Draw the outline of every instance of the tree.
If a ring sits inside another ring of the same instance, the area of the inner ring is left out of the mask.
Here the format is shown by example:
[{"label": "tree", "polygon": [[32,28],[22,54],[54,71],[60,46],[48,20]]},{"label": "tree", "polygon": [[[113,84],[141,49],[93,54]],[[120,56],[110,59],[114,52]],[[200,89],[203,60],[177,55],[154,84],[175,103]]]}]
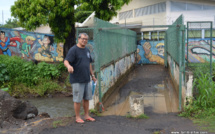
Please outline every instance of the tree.
[{"label": "tree", "polygon": [[86,20],[86,18],[90,16],[93,12],[93,9],[88,9],[86,10],[88,11],[84,10],[83,5],[79,5],[76,9],[74,15],[75,13],[76,22],[80,22],[81,23]]},{"label": "tree", "polygon": [[[86,12],[91,11],[96,11],[96,16],[101,19],[106,20],[110,20],[112,16],[116,15],[117,13],[116,11],[124,4],[129,2],[131,0],[17,0],[13,6],[11,8],[12,16],[19,19],[20,23],[19,23],[21,26],[26,28],[26,30],[33,30],[43,24],[44,25],[49,24],[50,27],[55,36],[55,40],[58,42],[64,42],[64,57],[65,57],[70,47],[74,45],[76,43],[75,36],[75,23],[76,19],[74,16],[75,11],[74,6],[75,5],[80,5],[82,10]],[[82,11],[78,7],[77,10]],[[76,17],[78,16],[77,14]]]},{"label": "tree", "polygon": [[17,19],[13,19],[9,18],[6,22],[6,24],[1,26],[1,27],[6,28],[15,28],[21,26],[18,24],[18,20]]},{"label": "tree", "polygon": [[83,10],[93,9],[93,12],[94,10],[96,14],[95,16],[100,19],[107,21],[111,20],[113,16],[116,16],[117,15],[117,11],[125,4],[127,4],[132,0],[82,0],[82,5]]}]

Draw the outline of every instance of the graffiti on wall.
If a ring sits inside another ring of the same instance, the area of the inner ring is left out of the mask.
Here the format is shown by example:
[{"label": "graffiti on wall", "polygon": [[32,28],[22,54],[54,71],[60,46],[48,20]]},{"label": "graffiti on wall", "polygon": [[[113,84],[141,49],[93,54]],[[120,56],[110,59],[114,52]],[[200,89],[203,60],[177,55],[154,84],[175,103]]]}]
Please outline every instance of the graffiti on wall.
[{"label": "graffiti on wall", "polygon": [[[189,39],[188,52],[188,61],[194,63],[200,63],[200,62],[202,63],[210,61],[210,46],[211,42],[210,44],[210,39],[203,39],[205,40],[199,39]],[[214,62],[215,60],[215,39],[213,39],[212,46],[212,58]],[[187,60],[187,42],[185,48],[185,54],[186,54],[185,56]]]},{"label": "graffiti on wall", "polygon": [[133,63],[134,65],[134,54],[131,55],[121,59],[114,64],[112,64],[109,66],[101,70],[101,82],[102,96],[104,95],[111,86],[113,86],[113,85],[121,75],[123,75],[132,65]]},{"label": "graffiti on wall", "polygon": [[15,55],[20,57],[24,59],[35,59],[33,60],[52,62],[59,61],[63,61],[63,44],[61,43],[55,43],[53,39],[54,35],[48,35],[35,33],[23,31],[18,31],[7,29],[3,28],[5,29],[0,29],[1,33],[0,46],[0,54],[8,55],[9,56],[13,56]]},{"label": "graffiti on wall", "polygon": [[138,64],[159,64],[164,65],[164,40],[158,41],[150,41],[142,40],[139,43],[138,47],[137,45],[137,55],[136,57]]}]

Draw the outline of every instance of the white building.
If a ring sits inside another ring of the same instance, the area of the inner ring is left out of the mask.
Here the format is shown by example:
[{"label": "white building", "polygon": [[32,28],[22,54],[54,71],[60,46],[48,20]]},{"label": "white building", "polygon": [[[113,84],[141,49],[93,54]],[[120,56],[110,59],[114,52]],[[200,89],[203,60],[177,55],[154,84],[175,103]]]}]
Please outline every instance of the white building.
[{"label": "white building", "polygon": [[[215,0],[132,0],[128,5],[124,5],[118,13],[117,17],[115,17],[109,22],[122,25],[131,26],[135,26],[142,25],[140,26],[155,25],[171,25],[182,13],[184,17],[184,22],[186,25],[187,21],[211,21],[215,22]],[[143,32],[145,37],[149,37],[150,38],[149,34],[162,34],[162,28],[143,28],[141,29],[132,29],[134,30],[138,33]],[[147,31],[158,31],[156,32],[149,32]],[[215,27],[215,23],[213,23],[214,28]]]}]

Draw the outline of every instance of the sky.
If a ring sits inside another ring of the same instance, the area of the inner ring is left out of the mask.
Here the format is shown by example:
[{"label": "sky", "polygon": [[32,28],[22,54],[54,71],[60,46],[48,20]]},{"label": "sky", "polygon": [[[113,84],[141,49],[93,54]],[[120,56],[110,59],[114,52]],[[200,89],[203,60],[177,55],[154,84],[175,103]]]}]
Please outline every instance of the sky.
[{"label": "sky", "polygon": [[[0,7],[0,24],[3,24],[3,19],[4,21],[4,25],[8,19],[12,17],[11,16],[10,7],[15,4],[13,3],[18,0],[0,0],[0,4],[1,2]],[[2,15],[2,10],[3,12],[3,18]]]}]

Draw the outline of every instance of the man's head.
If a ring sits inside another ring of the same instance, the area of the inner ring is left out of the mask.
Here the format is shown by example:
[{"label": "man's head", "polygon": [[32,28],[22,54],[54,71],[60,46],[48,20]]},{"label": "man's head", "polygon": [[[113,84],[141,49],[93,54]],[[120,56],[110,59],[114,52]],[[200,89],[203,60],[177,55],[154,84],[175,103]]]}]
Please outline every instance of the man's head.
[{"label": "man's head", "polygon": [[5,32],[3,31],[1,31],[1,38],[4,38],[5,36]]},{"label": "man's head", "polygon": [[164,56],[164,43],[158,43],[156,46],[156,47],[158,51],[158,55],[160,55]]},{"label": "man's head", "polygon": [[85,33],[80,33],[78,37],[78,44],[81,45],[79,46],[84,48],[88,42],[88,35]]}]

